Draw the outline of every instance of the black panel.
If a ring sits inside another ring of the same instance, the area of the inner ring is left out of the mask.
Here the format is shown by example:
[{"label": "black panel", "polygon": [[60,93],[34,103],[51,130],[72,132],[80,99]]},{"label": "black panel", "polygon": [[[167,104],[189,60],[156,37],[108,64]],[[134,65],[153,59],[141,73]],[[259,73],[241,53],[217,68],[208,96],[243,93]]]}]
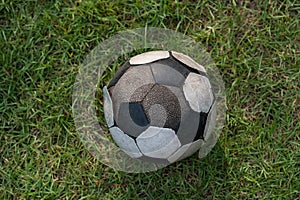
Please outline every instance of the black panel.
[{"label": "black panel", "polygon": [[204,132],[206,124],[208,113],[200,112],[200,115],[198,128],[197,133],[194,139],[194,141],[198,140],[199,139],[204,139]]},{"label": "black panel", "polygon": [[129,110],[130,116],[134,123],[138,125],[139,126],[147,126],[149,123],[146,115],[145,114],[142,104],[138,102],[130,102],[129,105]]},{"label": "black panel", "polygon": [[107,87],[108,88],[109,88],[116,85],[116,84],[123,74],[129,69],[131,65],[130,64],[128,60],[127,62],[120,67],[117,71],[113,78],[110,81]]}]

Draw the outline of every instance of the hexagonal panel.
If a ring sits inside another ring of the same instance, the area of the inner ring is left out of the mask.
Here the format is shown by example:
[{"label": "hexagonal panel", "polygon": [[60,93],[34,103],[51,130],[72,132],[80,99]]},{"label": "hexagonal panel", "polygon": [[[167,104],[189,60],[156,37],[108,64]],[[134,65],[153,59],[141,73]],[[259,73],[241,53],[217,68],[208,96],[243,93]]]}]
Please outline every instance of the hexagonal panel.
[{"label": "hexagonal panel", "polygon": [[187,101],[188,101],[191,108],[195,111],[200,113],[201,112],[207,113],[209,110],[213,102],[214,98],[210,83],[207,77],[193,73],[190,73],[185,81],[184,85],[183,86],[183,91]]},{"label": "hexagonal panel", "polygon": [[161,158],[165,159],[167,158],[179,148],[181,144],[176,135],[174,131],[170,129],[150,126],[150,127],[139,136],[138,136],[136,140],[139,148],[142,153],[147,156],[155,158]]}]

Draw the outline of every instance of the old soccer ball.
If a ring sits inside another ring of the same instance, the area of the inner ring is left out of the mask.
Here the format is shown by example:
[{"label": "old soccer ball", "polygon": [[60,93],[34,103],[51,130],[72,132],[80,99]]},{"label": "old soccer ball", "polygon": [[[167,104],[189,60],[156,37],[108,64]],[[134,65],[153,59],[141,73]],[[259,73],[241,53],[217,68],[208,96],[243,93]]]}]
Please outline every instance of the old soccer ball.
[{"label": "old soccer ball", "polygon": [[186,55],[172,51],[150,51],[152,52],[143,53],[133,57],[122,66],[107,86],[103,88],[104,96],[104,112],[107,125],[116,144],[130,157],[143,160],[147,162],[162,163],[171,163],[185,158],[191,155],[201,147],[212,132],[215,125],[216,112],[215,99],[205,68]]}]

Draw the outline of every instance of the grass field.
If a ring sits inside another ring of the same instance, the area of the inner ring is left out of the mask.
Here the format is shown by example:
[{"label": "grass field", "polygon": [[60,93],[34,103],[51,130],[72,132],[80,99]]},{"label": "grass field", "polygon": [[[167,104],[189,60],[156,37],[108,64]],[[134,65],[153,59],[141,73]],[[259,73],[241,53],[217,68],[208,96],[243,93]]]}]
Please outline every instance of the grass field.
[{"label": "grass field", "polygon": [[[95,1],[88,0],[78,1],[49,1],[43,0],[13,1],[1,0],[0,5],[0,152],[0,199],[300,199],[300,21],[300,2],[295,0],[275,1],[181,1],[111,1],[107,0]],[[102,41],[123,30],[147,26],[145,25],[176,30],[189,36],[205,46],[217,65],[226,85],[228,111],[225,126],[217,144],[211,153],[204,159],[198,160],[196,155],[157,171],[141,174],[131,174],[115,171],[94,159],[84,147],[75,130],[71,109],[72,89],[80,64],[88,53]]]}]

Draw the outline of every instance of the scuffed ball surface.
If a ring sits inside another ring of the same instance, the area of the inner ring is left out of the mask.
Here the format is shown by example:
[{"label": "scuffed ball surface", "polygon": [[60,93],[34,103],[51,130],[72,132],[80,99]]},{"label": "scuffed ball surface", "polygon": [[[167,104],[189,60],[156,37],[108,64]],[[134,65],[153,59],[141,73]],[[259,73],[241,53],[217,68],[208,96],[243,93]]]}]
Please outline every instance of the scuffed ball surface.
[{"label": "scuffed ball surface", "polygon": [[113,138],[116,143],[125,153],[134,158],[145,160],[149,162],[166,162],[171,163],[189,156],[199,149],[205,142],[205,138],[209,136],[213,129],[215,124],[215,113],[213,109],[214,97],[209,80],[206,75],[204,67],[197,63],[187,56],[176,52],[160,51],[154,51],[138,55],[132,58],[122,66],[116,75],[104,89],[104,108],[106,120]]}]

